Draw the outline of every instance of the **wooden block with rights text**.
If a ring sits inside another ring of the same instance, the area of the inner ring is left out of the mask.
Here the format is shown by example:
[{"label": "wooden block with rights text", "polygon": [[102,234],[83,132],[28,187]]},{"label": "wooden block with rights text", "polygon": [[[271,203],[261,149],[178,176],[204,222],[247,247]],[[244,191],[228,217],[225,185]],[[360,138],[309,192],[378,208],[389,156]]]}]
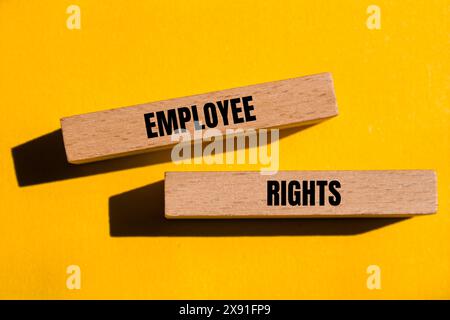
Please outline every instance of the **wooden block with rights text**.
[{"label": "wooden block with rights text", "polygon": [[281,171],[273,175],[263,175],[259,172],[166,172],[165,181],[165,218],[281,218],[324,217],[393,217],[429,214],[437,212],[436,173],[431,170],[389,170],[385,171]]}]

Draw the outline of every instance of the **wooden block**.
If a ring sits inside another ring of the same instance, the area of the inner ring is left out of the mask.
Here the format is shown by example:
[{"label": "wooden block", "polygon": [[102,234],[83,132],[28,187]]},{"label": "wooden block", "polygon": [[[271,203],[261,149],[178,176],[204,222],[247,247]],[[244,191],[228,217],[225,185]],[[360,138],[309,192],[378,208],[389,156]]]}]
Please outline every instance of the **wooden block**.
[{"label": "wooden block", "polygon": [[166,172],[165,181],[165,218],[267,218],[334,217],[394,217],[435,213],[437,208],[436,173],[431,170],[394,170],[390,171],[281,171],[274,175],[262,175],[258,172]]},{"label": "wooden block", "polygon": [[219,129],[223,133],[228,129],[255,129],[292,126],[309,123],[337,115],[337,108],[331,74],[325,73],[315,75],[243,87],[186,97],[79,115],[60,119],[68,162],[83,163],[159,149],[173,144],[170,136],[174,129],[185,127],[193,137],[194,127],[194,120],[199,120],[205,127]]}]

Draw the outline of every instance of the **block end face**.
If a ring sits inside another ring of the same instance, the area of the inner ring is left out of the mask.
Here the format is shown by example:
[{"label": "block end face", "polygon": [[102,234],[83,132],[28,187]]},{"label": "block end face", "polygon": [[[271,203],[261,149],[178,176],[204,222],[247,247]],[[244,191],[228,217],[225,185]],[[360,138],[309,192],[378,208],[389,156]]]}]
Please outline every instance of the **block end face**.
[{"label": "block end face", "polygon": [[70,118],[71,117],[64,117],[60,119],[61,130],[63,139],[64,149],[66,154],[66,158],[69,163],[74,164],[81,164],[86,162],[84,161],[75,155],[74,155],[72,151],[71,146],[68,141],[67,130],[68,122]]}]

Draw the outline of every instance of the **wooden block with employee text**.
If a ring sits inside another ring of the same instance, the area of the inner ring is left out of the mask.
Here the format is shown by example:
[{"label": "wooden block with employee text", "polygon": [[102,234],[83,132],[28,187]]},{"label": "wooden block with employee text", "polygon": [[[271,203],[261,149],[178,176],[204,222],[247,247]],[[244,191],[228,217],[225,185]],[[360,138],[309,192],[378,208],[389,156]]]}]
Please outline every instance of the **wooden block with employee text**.
[{"label": "wooden block with employee text", "polygon": [[436,173],[431,170],[388,170],[384,171],[281,171],[273,175],[263,175],[259,172],[166,172],[165,181],[165,217],[170,218],[274,218],[329,217],[393,217],[436,213],[437,207]]},{"label": "wooden block with employee text", "polygon": [[83,163],[159,149],[174,144],[170,136],[178,130],[186,129],[194,137],[193,132],[211,128],[217,129],[224,133],[226,129],[253,129],[287,127],[309,123],[337,115],[337,107],[331,74],[323,73],[315,75],[254,85],[187,97],[149,103],[68,117],[61,119],[62,132],[68,161],[72,163]]}]

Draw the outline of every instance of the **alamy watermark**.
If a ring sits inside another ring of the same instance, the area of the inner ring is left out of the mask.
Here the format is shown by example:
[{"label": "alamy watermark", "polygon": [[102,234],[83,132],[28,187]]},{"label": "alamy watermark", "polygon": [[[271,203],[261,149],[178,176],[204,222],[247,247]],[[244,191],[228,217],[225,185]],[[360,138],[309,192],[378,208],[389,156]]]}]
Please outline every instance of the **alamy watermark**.
[{"label": "alamy watermark", "polygon": [[224,134],[221,130],[215,129],[206,129],[194,130],[193,135],[187,130],[183,129],[177,130],[171,135],[171,141],[176,143],[172,149],[171,156],[172,162],[176,164],[242,164],[251,164],[260,165],[260,172],[264,175],[269,175],[276,174],[279,169],[279,129],[226,129]]}]

